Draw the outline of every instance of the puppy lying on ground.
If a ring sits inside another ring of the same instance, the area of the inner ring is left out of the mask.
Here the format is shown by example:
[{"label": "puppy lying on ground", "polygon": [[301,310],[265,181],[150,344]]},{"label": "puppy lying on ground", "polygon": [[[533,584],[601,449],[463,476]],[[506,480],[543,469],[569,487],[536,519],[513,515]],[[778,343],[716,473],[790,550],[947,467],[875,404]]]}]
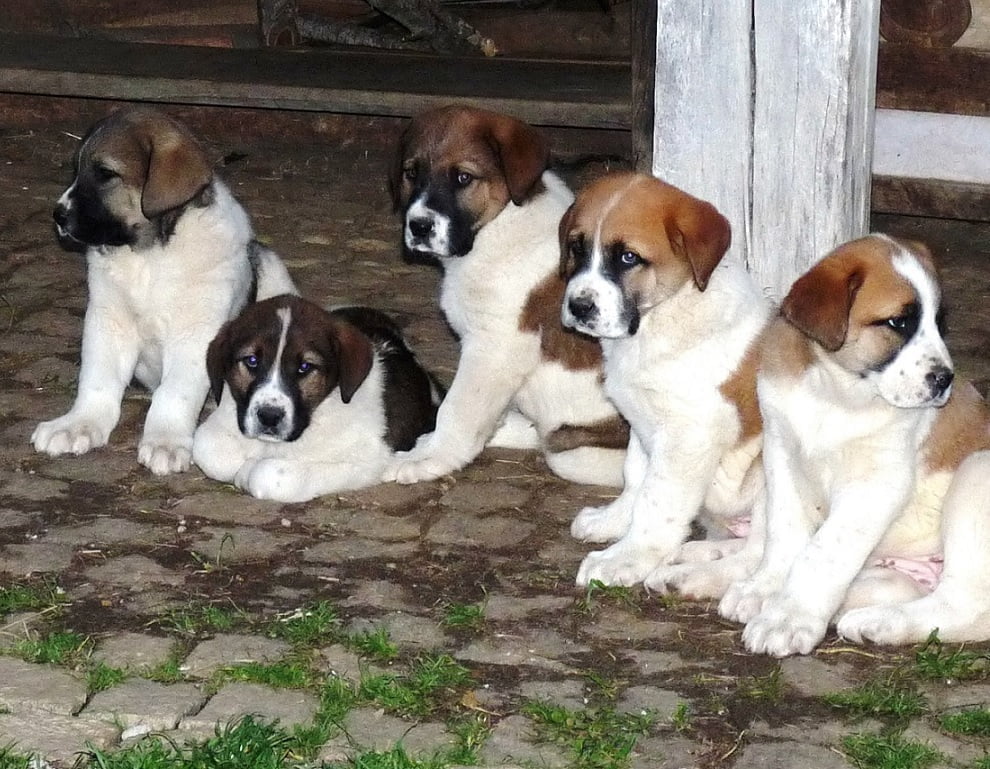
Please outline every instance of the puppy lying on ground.
[{"label": "puppy lying on ground", "polygon": [[732,586],[719,605],[722,615],[747,623],[742,639],[749,650],[779,656],[809,652],[823,639],[829,622],[836,616],[839,634],[851,640],[894,644],[923,641],[934,628],[947,641],[990,639],[990,410],[969,383],[954,381],[952,364],[940,332],[940,289],[930,254],[923,246],[875,234],[837,248],[794,284],[764,341],[758,388],[765,429],[764,457],[768,487],[766,551],[754,576]]},{"label": "puppy lying on ground", "polygon": [[[663,589],[670,585],[692,594],[721,594],[730,580],[744,576],[759,559],[759,553],[735,552],[742,542],[695,542],[681,551],[692,522],[703,510],[720,520],[723,537],[727,520],[752,513],[756,527],[762,520],[761,424],[755,397],[755,362],[749,351],[769,316],[769,306],[739,260],[725,256],[730,244],[730,224],[711,206],[651,176],[615,172],[584,188],[560,224],[561,265],[568,278],[561,314],[564,324],[602,340],[606,392],[632,427],[625,466],[625,485],[620,496],[608,506],[582,509],[572,524],[573,536],[595,542],[619,540],[608,549],[587,555],[576,577],[579,585],[595,580],[624,586],[646,580],[647,586]],[[720,577],[712,568],[696,579],[693,571],[669,567],[672,560],[722,557]]]},{"label": "puppy lying on ground", "polygon": [[206,361],[212,388],[219,405],[194,434],[193,459],[207,476],[234,484],[256,497],[288,502],[301,502],[323,494],[377,484],[394,451],[412,448],[419,436],[433,429],[442,393],[406,345],[397,326],[385,314],[366,307],[345,307],[329,312],[296,296],[281,296],[251,305],[237,318],[224,326],[209,346]]},{"label": "puppy lying on ground", "polygon": [[220,326],[256,297],[296,290],[279,258],[254,240],[249,217],[214,173],[208,156],[185,127],[163,113],[146,107],[122,109],[92,126],[77,152],[75,177],[54,210],[55,227],[62,247],[86,253],[89,297],[84,323],[81,366],[75,403],[66,415],[38,425],[31,439],[36,450],[52,455],[81,454],[105,444],[119,419],[123,394],[132,377],[154,392],[137,453],[140,462],[158,476],[189,468],[193,432],[209,387],[205,366],[206,347]]},{"label": "puppy lying on ground", "polygon": [[576,482],[621,485],[622,448],[627,440],[627,428],[601,392],[601,354],[597,342],[562,328],[558,313],[564,285],[557,272],[557,223],[573,198],[563,181],[547,170],[548,146],[537,130],[513,118],[466,107],[452,106],[429,111],[415,118],[402,137],[392,181],[396,208],[403,211],[405,248],[410,255],[438,260],[443,270],[439,304],[462,346],[456,375],[438,414],[436,431],[420,440],[413,450],[398,455],[387,476],[404,484],[438,477],[467,465],[487,444],[520,448],[541,448],[552,471]]}]

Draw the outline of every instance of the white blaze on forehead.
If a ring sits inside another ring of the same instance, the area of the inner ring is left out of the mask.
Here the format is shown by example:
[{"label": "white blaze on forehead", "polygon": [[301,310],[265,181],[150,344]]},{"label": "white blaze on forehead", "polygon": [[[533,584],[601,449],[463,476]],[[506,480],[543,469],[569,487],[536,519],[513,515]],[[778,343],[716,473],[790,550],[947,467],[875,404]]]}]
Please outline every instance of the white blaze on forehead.
[{"label": "white blaze on forehead", "polygon": [[606,220],[629,190],[640,181],[638,177],[632,177],[624,187],[614,192],[605,202],[599,214],[596,224],[592,247],[592,259],[588,268],[601,271],[604,261],[604,245],[602,241],[602,229]]},{"label": "white blaze on forehead", "polygon": [[895,271],[906,279],[912,286],[918,295],[923,315],[922,321],[930,313],[933,318],[937,314],[940,298],[940,292],[937,283],[925,269],[915,255],[895,242],[894,247],[896,249],[892,259],[892,265]]},{"label": "white blaze on forehead", "polygon": [[258,410],[265,407],[281,408],[285,415],[279,437],[284,439],[291,431],[294,420],[293,402],[291,397],[284,389],[281,374],[281,365],[287,344],[287,336],[292,320],[291,308],[286,307],[275,310],[281,326],[276,352],[266,378],[253,393],[245,418],[245,428],[249,435],[262,437],[263,427],[258,418]]}]

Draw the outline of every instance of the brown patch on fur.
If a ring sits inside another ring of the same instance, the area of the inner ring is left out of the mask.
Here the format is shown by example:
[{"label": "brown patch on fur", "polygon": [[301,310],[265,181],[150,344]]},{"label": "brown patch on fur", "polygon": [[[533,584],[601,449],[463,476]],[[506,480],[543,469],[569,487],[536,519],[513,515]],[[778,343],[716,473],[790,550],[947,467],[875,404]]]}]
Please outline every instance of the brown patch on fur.
[{"label": "brown patch on fur", "polygon": [[566,369],[575,371],[600,368],[602,357],[600,345],[597,340],[564,327],[560,319],[560,311],[566,284],[557,274],[551,274],[531,292],[520,316],[519,327],[522,332],[540,334],[541,353],[544,359],[557,361]]},{"label": "brown patch on fur", "polygon": [[628,424],[619,414],[588,425],[561,425],[544,438],[544,448],[550,453],[558,453],[584,447],[592,447],[608,449],[625,449],[628,445],[630,431]]},{"label": "brown patch on fur", "polygon": [[970,382],[956,380],[949,401],[941,409],[926,442],[924,457],[925,464],[932,471],[955,470],[967,456],[977,451],[990,449],[990,407]]},{"label": "brown patch on fur", "polygon": [[815,362],[811,340],[785,319],[781,314],[771,320],[758,342],[761,352],[759,369],[778,376],[797,377]]},{"label": "brown patch on fur", "polygon": [[416,188],[416,182],[408,177],[411,172],[418,182],[421,175],[430,176],[430,186],[449,185],[451,174],[457,171],[467,172],[475,179],[470,185],[456,192],[459,204],[473,216],[476,231],[493,219],[511,202],[521,204],[542,188],[538,183],[549,162],[549,145],[542,135],[532,126],[509,116],[459,105],[452,105],[426,111],[414,118],[402,136],[390,176],[390,186],[396,211],[407,205]]},{"label": "brown patch on fur", "polygon": [[739,440],[744,441],[762,433],[762,419],[757,398],[756,380],[762,354],[763,337],[761,335],[750,345],[736,370],[719,388],[720,393],[729,401],[735,405],[739,419],[741,431]]}]

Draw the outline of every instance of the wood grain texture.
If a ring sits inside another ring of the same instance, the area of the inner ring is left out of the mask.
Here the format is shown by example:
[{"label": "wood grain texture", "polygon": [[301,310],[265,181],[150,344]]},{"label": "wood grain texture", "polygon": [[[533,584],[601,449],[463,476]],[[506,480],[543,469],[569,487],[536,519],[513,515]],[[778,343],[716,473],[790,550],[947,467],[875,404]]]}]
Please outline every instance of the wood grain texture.
[{"label": "wood grain texture", "polygon": [[879,53],[876,100],[878,107],[986,116],[990,116],[990,51],[964,48],[936,49],[923,49],[912,46],[881,43]]},{"label": "wood grain texture", "polygon": [[779,299],[798,275],[839,243],[866,233],[868,229],[879,0],[838,0],[832,3],[795,3],[791,0],[755,0],[755,79],[752,244],[750,264],[766,290]]}]

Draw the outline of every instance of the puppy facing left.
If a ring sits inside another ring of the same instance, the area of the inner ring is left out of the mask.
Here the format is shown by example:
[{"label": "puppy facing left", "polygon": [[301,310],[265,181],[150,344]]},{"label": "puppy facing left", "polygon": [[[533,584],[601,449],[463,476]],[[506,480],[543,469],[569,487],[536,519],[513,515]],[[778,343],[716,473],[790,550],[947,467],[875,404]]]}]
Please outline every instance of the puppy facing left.
[{"label": "puppy facing left", "polygon": [[83,140],[75,158],[76,174],[54,209],[55,230],[63,248],[86,253],[89,298],[84,323],[77,397],[69,413],[38,425],[31,438],[35,450],[53,455],[81,454],[105,444],[118,421],[125,389],[133,377],[154,392],[138,448],[138,460],[158,476],[189,469],[193,432],[209,387],[204,361],[207,345],[221,325],[254,298],[296,291],[279,257],[255,241],[248,215],[213,172],[209,157],[186,127],[163,113],[144,106],[120,110],[94,125]]},{"label": "puppy facing left", "polygon": [[406,345],[397,326],[384,313],[365,307],[346,307],[327,312],[315,304],[291,295],[255,303],[221,329],[207,351],[207,368],[218,407],[195,432],[193,460],[210,477],[237,485],[256,497],[298,503],[324,494],[371,485],[382,480],[382,473],[395,451],[412,449],[420,435],[433,431],[442,392]]}]

